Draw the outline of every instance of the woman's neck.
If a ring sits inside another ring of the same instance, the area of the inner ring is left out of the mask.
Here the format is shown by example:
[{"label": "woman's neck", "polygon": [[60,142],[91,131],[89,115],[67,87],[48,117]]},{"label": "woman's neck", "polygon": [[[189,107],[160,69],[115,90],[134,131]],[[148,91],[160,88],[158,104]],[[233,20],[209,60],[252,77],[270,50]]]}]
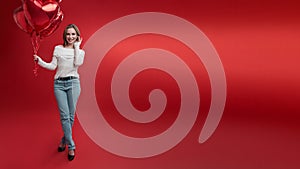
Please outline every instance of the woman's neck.
[{"label": "woman's neck", "polygon": [[67,48],[74,48],[74,44],[68,44],[64,47]]}]

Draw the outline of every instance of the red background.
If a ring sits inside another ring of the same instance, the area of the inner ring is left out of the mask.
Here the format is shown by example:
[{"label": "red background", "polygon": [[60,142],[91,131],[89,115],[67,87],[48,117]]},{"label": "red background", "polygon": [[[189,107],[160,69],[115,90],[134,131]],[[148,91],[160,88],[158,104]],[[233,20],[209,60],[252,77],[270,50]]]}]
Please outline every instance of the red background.
[{"label": "red background", "polygon": [[59,118],[53,93],[53,72],[41,69],[37,78],[33,76],[32,48],[29,35],[19,29],[13,19],[13,10],[21,5],[21,1],[17,0],[0,1],[1,41],[1,48],[0,87],[1,91],[0,108],[0,168],[8,169],[25,168],[81,168],[128,168],[132,169],[149,168],[180,169],[184,168],[193,169],[251,169],[255,168],[268,169],[298,169],[300,165],[299,159],[300,145],[300,113],[299,108],[300,94],[299,90],[300,82],[299,70],[300,56],[300,21],[299,2],[290,0],[286,1],[236,0],[219,1],[215,0],[208,1],[202,0],[155,0],[149,1],[119,0],[107,1],[91,0],[87,1],[69,0],[62,0],[61,7],[65,14],[64,19],[59,28],[54,34],[42,40],[39,54],[46,60],[50,62],[53,46],[62,42],[62,31],[67,24],[74,23],[79,26],[85,41],[96,31],[104,25],[117,18],[130,14],[140,12],[164,12],[179,16],[193,23],[207,35],[214,45],[224,66],[227,82],[227,101],[222,120],[212,137],[203,144],[199,144],[197,140],[201,127],[201,116],[197,121],[188,136],[179,144],[168,152],[151,158],[139,159],[132,159],[120,157],[107,152],[94,144],[84,132],[77,120],[74,127],[74,136],[78,147],[76,159],[71,163],[67,161],[66,154],[55,152],[61,133]]}]

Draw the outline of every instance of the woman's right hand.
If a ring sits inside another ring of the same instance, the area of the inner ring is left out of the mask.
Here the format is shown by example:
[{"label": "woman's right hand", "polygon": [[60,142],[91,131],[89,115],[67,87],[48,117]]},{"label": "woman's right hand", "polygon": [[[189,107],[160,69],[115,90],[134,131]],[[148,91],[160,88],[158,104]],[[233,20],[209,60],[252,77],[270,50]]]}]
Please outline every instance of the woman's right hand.
[{"label": "woman's right hand", "polygon": [[37,61],[41,58],[37,55],[36,54],[32,55],[34,56],[34,61]]}]

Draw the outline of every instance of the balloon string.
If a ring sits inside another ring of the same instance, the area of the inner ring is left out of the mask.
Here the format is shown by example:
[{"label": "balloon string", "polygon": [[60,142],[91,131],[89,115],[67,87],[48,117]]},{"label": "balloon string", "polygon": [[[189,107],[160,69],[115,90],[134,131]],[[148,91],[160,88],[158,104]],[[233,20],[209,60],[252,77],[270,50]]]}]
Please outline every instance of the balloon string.
[{"label": "balloon string", "polygon": [[34,61],[34,67],[33,72],[35,77],[39,76],[38,75],[38,66],[37,61],[38,60]]},{"label": "balloon string", "polygon": [[[34,53],[36,55],[39,49],[40,43],[40,36],[35,33],[37,32],[33,32],[31,36],[31,41]],[[35,77],[39,76],[38,75],[38,64],[37,62],[39,61],[35,60],[34,63],[34,67],[33,72]]]}]

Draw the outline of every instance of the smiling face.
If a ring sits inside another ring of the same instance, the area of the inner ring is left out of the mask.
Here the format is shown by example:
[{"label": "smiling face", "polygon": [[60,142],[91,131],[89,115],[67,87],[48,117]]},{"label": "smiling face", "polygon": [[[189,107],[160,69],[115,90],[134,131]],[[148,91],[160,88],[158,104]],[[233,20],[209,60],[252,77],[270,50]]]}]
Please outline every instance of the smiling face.
[{"label": "smiling face", "polygon": [[63,36],[64,43],[63,46],[66,47],[73,47],[74,44],[80,35],[80,32],[77,26],[73,24],[71,24],[67,26],[64,31]]},{"label": "smiling face", "polygon": [[74,28],[70,28],[68,29],[67,30],[66,35],[66,39],[65,39],[67,43],[68,46],[71,45],[75,44],[74,43],[77,39],[77,34]]}]

